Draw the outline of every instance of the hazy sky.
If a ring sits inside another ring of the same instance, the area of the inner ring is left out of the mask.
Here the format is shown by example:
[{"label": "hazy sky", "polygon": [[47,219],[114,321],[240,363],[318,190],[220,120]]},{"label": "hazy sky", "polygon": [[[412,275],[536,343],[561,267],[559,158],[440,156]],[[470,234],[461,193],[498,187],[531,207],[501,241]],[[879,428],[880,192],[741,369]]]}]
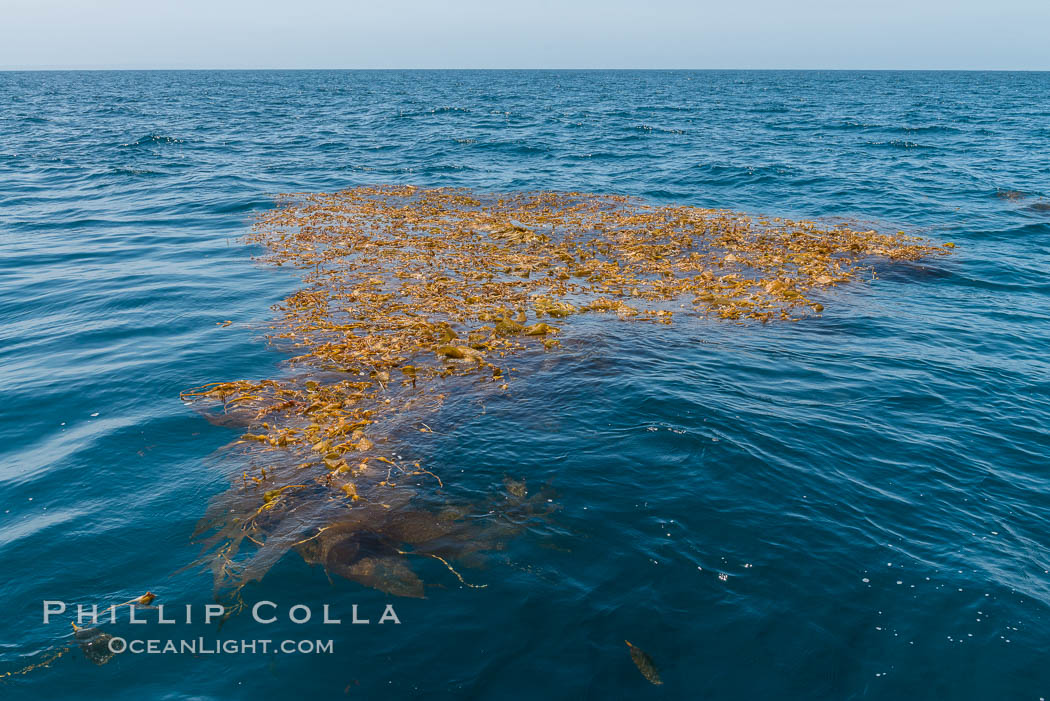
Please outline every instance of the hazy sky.
[{"label": "hazy sky", "polygon": [[370,2],[325,0],[0,0],[0,68],[839,68],[1050,69],[1050,0],[697,0],[517,0],[377,0]]}]

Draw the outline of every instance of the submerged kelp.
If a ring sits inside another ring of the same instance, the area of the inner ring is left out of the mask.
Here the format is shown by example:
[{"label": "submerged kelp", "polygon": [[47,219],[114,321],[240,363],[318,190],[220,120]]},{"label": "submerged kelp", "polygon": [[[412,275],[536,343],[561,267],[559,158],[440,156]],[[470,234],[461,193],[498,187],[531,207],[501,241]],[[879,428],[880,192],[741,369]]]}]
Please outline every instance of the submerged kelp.
[{"label": "submerged kelp", "polygon": [[654,685],[662,685],[663,683],[658,670],[652,658],[644,651],[630,642],[625,640],[627,646],[632,660],[644,678]]},{"label": "submerged kelp", "polygon": [[[450,382],[483,381],[496,393],[509,389],[508,356],[529,349],[554,350],[559,333],[582,317],[667,323],[683,310],[738,321],[795,320],[824,309],[814,294],[857,277],[873,259],[910,260],[950,251],[903,234],[887,234],[683,206],[651,206],[622,196],[548,192],[482,196],[465,190],[382,187],[289,197],[258,221],[248,239],[266,246],[268,262],[301,268],[306,286],[279,305],[282,316],[271,338],[297,351],[286,378],[212,383],[183,394],[185,398],[220,403],[224,421],[239,421],[249,429],[240,440],[254,464],[231,493],[217,501],[203,526],[217,585],[236,589],[261,576],[290,548],[327,571],[397,595],[422,596],[422,583],[408,562],[411,554],[437,559],[466,583],[448,561],[500,547],[502,539],[548,508],[544,498],[529,497],[523,483],[509,482],[506,495],[487,505],[453,505],[437,497],[443,479],[419,462],[400,459],[383,442],[396,432],[430,430],[421,418],[438,409]],[[487,520],[465,518],[472,512],[490,514]]]}]

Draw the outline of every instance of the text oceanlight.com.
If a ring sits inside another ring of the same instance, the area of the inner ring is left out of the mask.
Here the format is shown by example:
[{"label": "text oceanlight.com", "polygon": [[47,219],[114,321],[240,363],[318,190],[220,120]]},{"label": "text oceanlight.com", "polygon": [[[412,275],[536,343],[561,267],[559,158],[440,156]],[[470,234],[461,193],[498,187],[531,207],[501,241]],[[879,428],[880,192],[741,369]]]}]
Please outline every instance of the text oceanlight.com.
[{"label": "text oceanlight.com", "polygon": [[332,654],[334,650],[334,640],[289,640],[275,641],[267,639],[243,640],[207,640],[203,638],[192,640],[127,640],[121,637],[111,637],[108,642],[108,650],[118,655],[127,652],[134,654],[191,654],[195,655],[216,654],[268,654],[276,652],[288,654]]}]

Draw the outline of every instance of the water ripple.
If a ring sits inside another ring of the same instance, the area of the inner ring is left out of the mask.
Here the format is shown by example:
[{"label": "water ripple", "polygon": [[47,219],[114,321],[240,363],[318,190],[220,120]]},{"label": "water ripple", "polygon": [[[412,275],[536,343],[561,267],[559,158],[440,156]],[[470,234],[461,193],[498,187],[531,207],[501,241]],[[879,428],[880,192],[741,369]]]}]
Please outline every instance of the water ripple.
[{"label": "water ripple", "polygon": [[[1050,282],[1049,77],[1039,73],[250,71],[242,72],[0,73],[0,375],[5,415],[0,427],[0,552],[7,570],[1,674],[60,635],[39,626],[39,600],[60,597],[115,603],[152,588],[170,603],[208,602],[208,576],[176,570],[197,554],[187,540],[207,501],[242,467],[212,454],[237,433],[205,422],[177,401],[178,391],[211,380],[271,376],[282,357],[262,342],[273,304],[297,289],[294,273],[255,267],[239,239],[272,194],[388,182],[488,190],[545,189],[599,191],[796,218],[830,217],[922,233],[958,244],[952,259],[885,270],[878,279],[834,291],[823,317],[795,324],[738,326],[696,318],[660,328],[576,326],[563,340],[565,353],[521,360],[523,380],[509,397],[449,396],[444,425],[403,447],[441,473],[470,475],[463,494],[481,500],[511,475],[556,488],[563,509],[557,522],[506,545],[511,568],[480,570],[486,590],[438,590],[399,611],[406,622],[397,632],[333,633],[353,664],[270,658],[121,660],[119,674],[72,659],[3,689],[24,698],[236,698],[343,694],[356,679],[363,694],[438,697],[569,698],[585,678],[595,698],[643,693],[621,640],[639,643],[659,662],[671,696],[722,698],[1039,698],[1045,695],[1046,624],[1050,611],[1050,442]],[[285,602],[382,603],[377,593],[331,586],[304,565],[283,564],[251,595]],[[260,634],[234,620],[231,636]],[[298,635],[288,624],[266,634]]]}]

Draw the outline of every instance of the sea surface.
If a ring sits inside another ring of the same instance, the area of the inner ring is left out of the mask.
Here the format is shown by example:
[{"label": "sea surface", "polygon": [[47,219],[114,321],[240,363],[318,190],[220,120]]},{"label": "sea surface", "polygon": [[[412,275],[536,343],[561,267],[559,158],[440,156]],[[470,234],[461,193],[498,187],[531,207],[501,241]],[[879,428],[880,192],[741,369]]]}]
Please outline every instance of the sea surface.
[{"label": "sea surface", "polygon": [[[1050,688],[1050,74],[958,72],[442,72],[0,72],[0,674],[20,671],[71,645],[50,665],[0,680],[0,697],[17,699],[224,699],[345,698],[508,699],[1043,699]],[[212,424],[178,398],[180,391],[210,381],[280,376],[285,355],[265,343],[273,306],[299,287],[295,271],[258,264],[242,236],[275,195],[387,183],[471,188],[483,192],[579,190],[797,218],[847,220],[956,243],[954,256],[880,269],[879,277],[828,291],[822,315],[795,323],[743,324],[682,316],[670,327],[608,323],[555,353],[520,359],[527,375],[504,400],[459,395],[443,409],[441,428],[400,446],[463,495],[499,494],[506,476],[555,491],[558,513],[509,542],[505,558],[463,573],[468,589],[441,566],[428,567],[426,599],[398,599],[325,574],[290,554],[244,598],[277,603],[278,622],[261,626],[246,612],[218,627],[198,621],[213,592],[211,573],[189,565],[200,553],[190,536],[206,508],[244,469],[225,447],[240,431]],[[191,622],[103,625],[124,638],[333,639],[332,654],[130,654],[96,666],[77,647],[69,624],[77,603],[119,604],[147,591],[196,615]],[[665,683],[654,687],[632,665],[624,639],[649,653]],[[43,600],[69,601],[69,612],[42,624]],[[287,610],[299,602],[314,607],[310,624],[290,623]],[[377,624],[386,603],[393,604],[401,624]],[[319,624],[323,603],[343,625]],[[353,604],[371,625],[349,624]]]}]

